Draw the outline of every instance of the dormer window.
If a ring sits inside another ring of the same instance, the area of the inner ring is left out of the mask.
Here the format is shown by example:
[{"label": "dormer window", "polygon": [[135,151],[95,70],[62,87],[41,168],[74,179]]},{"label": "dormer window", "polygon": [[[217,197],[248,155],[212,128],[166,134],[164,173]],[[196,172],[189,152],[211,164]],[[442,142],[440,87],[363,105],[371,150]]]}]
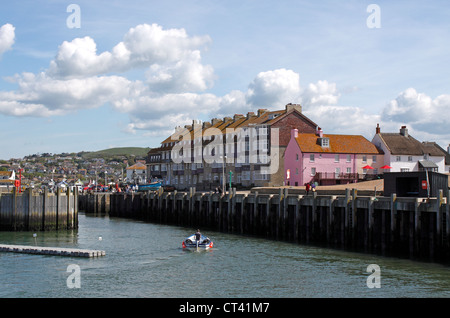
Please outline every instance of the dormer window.
[{"label": "dormer window", "polygon": [[318,138],[318,143],[321,147],[328,148],[330,146],[329,139],[330,138],[324,137],[320,138]]}]

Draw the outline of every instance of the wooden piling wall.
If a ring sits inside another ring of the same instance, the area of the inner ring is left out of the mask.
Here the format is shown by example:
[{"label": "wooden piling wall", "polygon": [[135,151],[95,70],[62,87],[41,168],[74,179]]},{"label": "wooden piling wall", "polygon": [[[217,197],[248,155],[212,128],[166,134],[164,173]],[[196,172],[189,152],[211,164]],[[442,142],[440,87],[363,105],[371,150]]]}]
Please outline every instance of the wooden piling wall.
[{"label": "wooden piling wall", "polygon": [[389,197],[358,196],[356,190],[347,190],[345,195],[319,195],[315,193],[308,195],[289,195],[288,189],[280,189],[279,194],[258,194],[258,192],[238,195],[234,189],[230,193],[223,195],[215,193],[199,193],[193,188],[188,192],[154,193],[149,192],[129,194],[117,193],[99,193],[78,196],[80,209],[90,213],[106,213],[114,217],[132,218],[152,222],[189,227],[194,230],[198,228],[245,235],[251,235],[296,243],[313,244],[329,247],[342,248],[388,256],[394,256],[450,263],[450,209],[447,200],[441,195],[437,198],[399,198],[394,194]]},{"label": "wooden piling wall", "polygon": [[76,192],[72,194],[69,190],[66,192],[57,192],[56,194],[45,192],[37,195],[30,190],[18,194],[14,189],[12,193],[0,193],[0,231],[45,231],[71,229],[78,229],[78,196]]}]

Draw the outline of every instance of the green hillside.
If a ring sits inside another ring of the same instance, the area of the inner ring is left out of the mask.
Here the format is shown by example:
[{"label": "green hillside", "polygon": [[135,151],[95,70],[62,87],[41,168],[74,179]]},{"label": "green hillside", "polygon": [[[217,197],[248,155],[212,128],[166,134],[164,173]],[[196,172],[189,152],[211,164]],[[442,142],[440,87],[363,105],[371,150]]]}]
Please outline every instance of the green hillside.
[{"label": "green hillside", "polygon": [[86,159],[99,158],[110,158],[114,157],[123,156],[129,157],[132,156],[137,157],[141,157],[146,158],[148,151],[152,148],[134,147],[123,147],[119,148],[112,148],[98,151],[94,152],[87,152],[82,154],[82,157]]}]

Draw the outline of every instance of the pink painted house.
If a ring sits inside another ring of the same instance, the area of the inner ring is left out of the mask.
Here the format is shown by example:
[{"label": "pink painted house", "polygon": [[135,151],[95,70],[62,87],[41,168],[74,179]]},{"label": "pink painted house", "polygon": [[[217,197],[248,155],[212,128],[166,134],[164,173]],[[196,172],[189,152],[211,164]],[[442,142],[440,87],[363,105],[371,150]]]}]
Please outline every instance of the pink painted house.
[{"label": "pink painted house", "polygon": [[316,182],[320,185],[333,184],[342,184],[354,182],[377,174],[381,166],[383,166],[383,152],[377,149],[372,143],[362,136],[358,135],[325,135],[319,127],[315,133],[298,133],[297,129],[291,130],[291,137],[285,153],[284,163],[285,169],[285,184],[293,186],[301,186],[311,182]]}]

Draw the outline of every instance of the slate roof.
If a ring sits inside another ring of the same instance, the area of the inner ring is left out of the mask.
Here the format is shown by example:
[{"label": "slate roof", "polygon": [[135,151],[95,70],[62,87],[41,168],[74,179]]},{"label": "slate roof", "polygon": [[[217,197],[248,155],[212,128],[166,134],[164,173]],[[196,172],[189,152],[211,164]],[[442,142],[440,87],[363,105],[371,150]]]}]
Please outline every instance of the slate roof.
[{"label": "slate roof", "polygon": [[450,165],[450,154],[441,147],[435,142],[423,142],[422,144],[430,147],[434,147],[438,150],[440,151],[441,155],[443,155],[445,158],[445,165]]},{"label": "slate roof", "polygon": [[443,156],[443,154],[436,146],[429,143],[422,143],[411,136],[412,135],[405,136],[399,133],[380,133],[379,135],[389,150],[392,155],[407,155],[422,156],[425,154],[432,156]]}]

